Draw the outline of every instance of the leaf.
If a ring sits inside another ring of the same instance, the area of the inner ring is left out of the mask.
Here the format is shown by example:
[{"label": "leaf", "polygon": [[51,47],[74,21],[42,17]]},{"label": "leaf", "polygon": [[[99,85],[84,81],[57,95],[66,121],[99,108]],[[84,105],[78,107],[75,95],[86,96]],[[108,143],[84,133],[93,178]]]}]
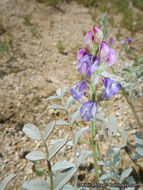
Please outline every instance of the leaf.
[{"label": "leaf", "polygon": [[133,158],[133,160],[137,160],[143,157],[141,155],[137,153]]},{"label": "leaf", "polygon": [[63,172],[56,175],[54,182],[54,190],[59,190],[69,181],[76,171],[76,168],[73,168],[71,169],[67,172]]},{"label": "leaf", "polygon": [[109,173],[102,175],[100,178],[100,180],[107,180],[112,179],[111,175],[109,174],[111,173]]},{"label": "leaf", "polygon": [[71,122],[71,126],[73,124],[76,119],[79,115],[79,110],[78,110],[72,114],[70,124]]},{"label": "leaf", "polygon": [[109,125],[109,130],[112,135],[117,135],[117,125],[115,116],[111,114],[109,117],[108,121]]},{"label": "leaf", "polygon": [[75,146],[76,146],[80,137],[83,133],[89,129],[89,127],[84,127],[86,128],[81,128],[76,134],[75,139],[75,143],[74,141]]},{"label": "leaf", "polygon": [[131,168],[127,168],[129,169],[124,170],[121,175],[120,179],[120,183],[121,183],[129,176],[133,169]]},{"label": "leaf", "polygon": [[45,160],[46,158],[45,154],[43,152],[39,151],[34,151],[30,152],[29,154],[27,154],[25,158],[32,161]]},{"label": "leaf", "polygon": [[136,144],[136,151],[139,155],[143,156],[143,140],[141,135],[138,131],[136,134],[135,140]]},{"label": "leaf", "polygon": [[115,156],[114,154],[113,164],[116,168],[120,162],[120,151],[119,151],[117,152],[116,152]]},{"label": "leaf", "polygon": [[0,185],[0,190],[5,190],[6,185],[15,177],[18,175],[16,174],[11,174],[5,178]]},{"label": "leaf", "polygon": [[67,99],[66,104],[66,108],[68,109],[70,105],[74,100],[72,96],[71,96]]},{"label": "leaf", "polygon": [[62,95],[61,93],[62,97],[64,97],[66,92],[68,88],[66,85],[62,90]]},{"label": "leaf", "polygon": [[62,96],[62,92],[61,88],[59,88],[56,90],[56,94],[61,97]]},{"label": "leaf", "polygon": [[74,167],[74,164],[72,162],[68,161],[65,161],[57,163],[52,167],[52,171],[61,170],[62,170]]},{"label": "leaf", "polygon": [[46,141],[52,130],[55,125],[55,121],[50,122],[48,125],[49,126],[45,128],[44,137],[45,142]]},{"label": "leaf", "polygon": [[22,186],[23,189],[28,190],[50,190],[48,182],[43,180],[37,179],[32,179],[34,180],[30,180],[25,182],[24,183]]},{"label": "leaf", "polygon": [[61,105],[55,104],[48,106],[47,110],[48,109],[58,109],[65,110],[65,107]]},{"label": "leaf", "polygon": [[49,160],[52,159],[55,154],[67,143],[67,140],[61,139],[63,140],[61,140],[53,145],[49,152],[49,159],[48,157]]},{"label": "leaf", "polygon": [[127,144],[128,136],[126,131],[123,127],[122,129],[122,135],[123,143],[121,147],[122,148],[126,146]]},{"label": "leaf", "polygon": [[68,184],[66,185],[61,189],[64,190],[74,190],[73,186]]},{"label": "leaf", "polygon": [[35,125],[31,124],[26,124],[25,126],[24,124],[23,131],[28,137],[29,137],[35,140],[41,140],[41,133],[37,127]]},{"label": "leaf", "polygon": [[59,120],[55,121],[56,123],[54,124],[59,125],[69,125],[69,123],[63,120]]},{"label": "leaf", "polygon": [[47,101],[51,100],[60,99],[62,98],[59,96],[51,96],[47,98]]},{"label": "leaf", "polygon": [[142,156],[143,156],[143,147],[137,146],[136,148],[136,152]]},{"label": "leaf", "polygon": [[91,151],[87,151],[83,153],[82,153],[77,160],[77,167],[79,167],[84,160],[93,153]]},{"label": "leaf", "polygon": [[98,161],[98,165],[105,166],[112,166],[112,162],[106,161]]},{"label": "leaf", "polygon": [[104,121],[104,115],[100,112],[101,113],[97,113],[95,116],[95,118],[99,120]]}]

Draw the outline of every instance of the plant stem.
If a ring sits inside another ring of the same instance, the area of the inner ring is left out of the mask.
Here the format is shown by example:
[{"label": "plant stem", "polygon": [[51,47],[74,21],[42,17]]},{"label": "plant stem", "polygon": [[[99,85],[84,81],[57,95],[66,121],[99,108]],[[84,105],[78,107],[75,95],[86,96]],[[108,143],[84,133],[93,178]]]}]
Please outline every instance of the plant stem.
[{"label": "plant stem", "polygon": [[46,150],[46,154],[47,158],[46,159],[49,172],[48,173],[50,180],[50,190],[54,190],[53,183],[53,176],[51,166],[51,164],[48,158],[49,157],[49,153],[47,145],[44,139],[43,138],[43,142]]},{"label": "plant stem", "polygon": [[[95,127],[95,121],[94,119],[91,123],[92,130],[91,131],[91,139],[92,143],[93,155],[94,163],[95,173],[96,179],[96,183],[99,183],[99,179],[98,166],[97,151],[97,141],[95,141],[96,132]],[[96,96],[95,91],[95,84],[93,83],[91,84],[92,96],[92,101],[95,101]]]}]

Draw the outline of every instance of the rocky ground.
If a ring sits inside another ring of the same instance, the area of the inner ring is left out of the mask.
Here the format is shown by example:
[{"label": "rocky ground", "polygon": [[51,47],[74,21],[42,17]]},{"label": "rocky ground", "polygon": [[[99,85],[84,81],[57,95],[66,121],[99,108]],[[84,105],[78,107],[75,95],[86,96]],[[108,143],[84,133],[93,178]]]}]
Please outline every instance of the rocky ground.
[{"label": "rocky ground", "polygon": [[[27,123],[31,123],[36,125],[41,131],[53,119],[68,119],[65,115],[60,112],[52,110],[48,111],[46,107],[50,104],[46,99],[51,95],[55,94],[56,89],[66,85],[70,87],[77,83],[79,79],[79,75],[76,69],[77,60],[76,59],[76,52],[82,47],[83,33],[91,29],[93,25],[98,25],[102,15],[97,15],[97,22],[93,21],[89,13],[89,9],[82,6],[74,2],[68,4],[64,3],[56,8],[48,7],[43,4],[34,1],[0,0],[1,26],[1,34],[0,32],[1,41],[5,41],[9,43],[9,51],[1,56],[0,63],[0,181],[5,178],[8,174],[15,173],[19,173],[18,177],[11,182],[7,189],[12,190],[19,190],[21,185],[25,180],[33,178],[32,163],[26,160],[25,156],[29,151],[38,149],[42,146],[40,142],[35,142],[26,137],[22,131],[23,125]],[[109,106],[106,113],[115,113],[118,123],[119,128],[125,127],[131,136],[135,134],[136,130],[140,131],[136,122],[126,101],[120,93],[114,99],[109,101]],[[69,128],[57,126],[55,129],[51,138],[53,139],[60,138],[70,138]],[[129,166],[135,168],[141,184],[141,176],[138,172],[143,172],[143,168],[139,170],[123,151],[122,164],[123,169]],[[133,49],[139,52],[141,44],[143,44],[142,33],[134,34]],[[72,160],[71,150],[65,147],[56,159],[61,160],[65,159]],[[143,110],[142,104],[143,100],[139,100],[136,109],[139,118],[143,121],[142,114]],[[119,42],[120,41],[116,41],[114,46],[119,56],[123,50]],[[109,28],[111,32],[110,37],[114,38],[118,28]],[[123,37],[131,34],[123,29],[122,37]],[[65,158],[64,152],[69,152]],[[120,58],[117,64],[121,64]],[[143,165],[141,159],[139,164]]]}]

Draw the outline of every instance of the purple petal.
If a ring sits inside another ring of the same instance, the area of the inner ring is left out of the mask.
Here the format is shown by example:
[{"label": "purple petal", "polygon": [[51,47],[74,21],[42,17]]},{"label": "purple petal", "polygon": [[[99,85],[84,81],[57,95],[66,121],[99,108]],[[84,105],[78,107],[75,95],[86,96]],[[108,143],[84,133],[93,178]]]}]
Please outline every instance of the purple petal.
[{"label": "purple petal", "polygon": [[88,31],[85,36],[84,39],[83,43],[84,41],[84,46],[85,50],[89,52],[93,51],[93,40],[94,38],[92,34],[92,31]]},{"label": "purple petal", "polygon": [[87,54],[86,50],[83,48],[79,50],[77,56],[78,61]]},{"label": "purple petal", "polygon": [[116,61],[116,54],[114,50],[115,49],[109,48],[109,50],[108,57],[106,61],[108,66],[112,66]]},{"label": "purple petal", "polygon": [[115,42],[113,38],[110,38],[109,40],[110,42],[111,47],[114,43]]},{"label": "purple petal", "polygon": [[72,88],[71,87],[70,92],[72,96],[72,97],[78,101],[80,101],[80,100],[84,94],[86,90],[88,87],[85,81],[82,81],[76,85]]},{"label": "purple petal", "polygon": [[103,40],[100,47],[99,58],[102,59],[106,59],[108,55],[109,51],[109,47],[107,43],[104,41]]},{"label": "purple petal", "polygon": [[103,38],[103,33],[101,29],[97,27],[93,27],[94,37],[94,41],[96,44],[100,44],[102,42]]},{"label": "purple petal", "polygon": [[130,37],[127,39],[128,43],[131,43],[133,39]]},{"label": "purple petal", "polygon": [[85,103],[81,106],[80,110],[80,114],[83,120],[89,121],[93,121],[95,117],[95,115],[97,111],[97,104],[93,101],[89,101]]},{"label": "purple petal", "polygon": [[120,84],[116,84],[114,81],[109,78],[104,78],[103,83],[105,87],[104,96],[104,98],[110,98],[116,95],[119,91],[121,87],[121,85]]}]

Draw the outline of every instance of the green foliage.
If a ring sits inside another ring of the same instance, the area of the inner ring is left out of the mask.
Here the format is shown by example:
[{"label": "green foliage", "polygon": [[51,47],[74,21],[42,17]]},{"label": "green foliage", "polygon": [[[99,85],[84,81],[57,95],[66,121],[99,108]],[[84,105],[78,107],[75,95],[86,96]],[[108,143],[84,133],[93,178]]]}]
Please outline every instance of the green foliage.
[{"label": "green foliage", "polygon": [[132,0],[133,4],[135,7],[141,9],[139,10],[143,10],[143,1],[141,0]]},{"label": "green foliage", "polygon": [[7,52],[8,54],[9,49],[7,43],[5,42],[0,42],[0,57],[3,53]]},{"label": "green foliage", "polygon": [[28,14],[24,16],[24,21],[26,25],[31,25],[32,15],[33,14]]},{"label": "green foliage", "polygon": [[32,36],[37,36],[38,34],[38,30],[36,28],[32,28],[31,30]]},{"label": "green foliage", "polygon": [[59,53],[64,54],[65,54],[65,49],[63,45],[61,40],[59,40],[57,46]]},{"label": "green foliage", "polygon": [[134,19],[133,16],[133,10],[132,9],[128,9],[124,12],[121,22],[121,26],[129,30],[133,30],[134,29],[133,24]]}]

